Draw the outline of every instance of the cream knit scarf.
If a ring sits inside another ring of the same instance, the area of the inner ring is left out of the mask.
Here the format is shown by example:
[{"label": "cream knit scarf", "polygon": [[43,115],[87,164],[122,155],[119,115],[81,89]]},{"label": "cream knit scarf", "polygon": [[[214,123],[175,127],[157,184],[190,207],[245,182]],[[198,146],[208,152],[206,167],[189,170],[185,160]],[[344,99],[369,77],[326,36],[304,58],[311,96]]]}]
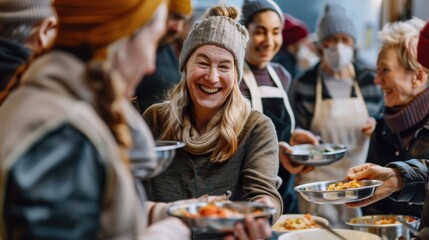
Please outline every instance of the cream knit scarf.
[{"label": "cream knit scarf", "polygon": [[219,140],[220,132],[220,124],[221,118],[223,114],[223,111],[218,111],[213,117],[208,124],[207,130],[204,134],[200,135],[198,131],[191,122],[189,114],[184,116],[183,125],[183,129],[181,134],[182,140],[186,145],[185,149],[190,153],[196,155],[202,155],[207,154],[213,152],[214,149]]}]

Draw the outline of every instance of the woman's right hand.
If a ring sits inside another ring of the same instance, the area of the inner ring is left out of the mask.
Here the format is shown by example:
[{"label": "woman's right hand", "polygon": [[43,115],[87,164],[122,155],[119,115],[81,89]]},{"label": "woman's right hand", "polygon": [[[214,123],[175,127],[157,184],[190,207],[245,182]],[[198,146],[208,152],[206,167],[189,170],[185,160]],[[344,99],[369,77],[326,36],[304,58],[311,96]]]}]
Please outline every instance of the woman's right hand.
[{"label": "woman's right hand", "polygon": [[384,167],[369,163],[364,164],[360,165],[350,168],[346,177],[349,181],[354,179],[359,180],[365,179],[372,180],[378,180],[383,181],[382,185],[376,188],[375,194],[365,200],[350,203],[346,203],[346,207],[363,207],[378,201],[389,196],[393,193],[402,189],[402,177],[397,169]]}]

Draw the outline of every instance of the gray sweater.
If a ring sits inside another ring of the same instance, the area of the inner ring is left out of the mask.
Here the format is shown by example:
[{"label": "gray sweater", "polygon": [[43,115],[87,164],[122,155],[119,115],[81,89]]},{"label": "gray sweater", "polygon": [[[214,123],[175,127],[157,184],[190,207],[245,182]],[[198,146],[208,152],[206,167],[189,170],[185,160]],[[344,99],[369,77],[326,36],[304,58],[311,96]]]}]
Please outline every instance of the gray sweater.
[{"label": "gray sweater", "polygon": [[[277,211],[274,217],[275,221],[282,212],[282,202],[281,197],[277,191],[278,180],[277,176],[278,166],[278,143],[275,130],[271,120],[258,112],[252,111],[239,138],[239,144],[236,153],[229,159],[222,163],[213,163],[210,159],[210,155],[193,155],[183,150],[176,151],[176,156],[169,168],[159,176],[147,181],[145,185],[149,200],[155,201],[168,202],[198,197],[205,194],[214,195],[219,195],[228,190],[232,190],[231,201],[253,201],[263,196],[269,196],[276,205]],[[157,112],[162,104],[155,104],[144,113],[144,118],[152,131],[155,139],[159,139],[161,132],[159,127],[162,120]]]}]

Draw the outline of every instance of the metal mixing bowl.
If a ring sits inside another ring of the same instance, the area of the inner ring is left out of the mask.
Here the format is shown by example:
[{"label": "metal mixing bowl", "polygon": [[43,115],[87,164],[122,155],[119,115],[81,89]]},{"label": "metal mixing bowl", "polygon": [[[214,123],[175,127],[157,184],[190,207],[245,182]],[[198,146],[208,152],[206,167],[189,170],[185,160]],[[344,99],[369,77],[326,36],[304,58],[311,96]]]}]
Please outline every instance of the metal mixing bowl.
[{"label": "metal mixing bowl", "polygon": [[409,230],[403,226],[400,222],[396,222],[393,224],[376,224],[376,222],[385,219],[391,219],[396,220],[396,218],[402,218],[411,224],[416,230],[420,222],[420,219],[416,217],[411,216],[397,215],[366,215],[368,216],[357,217],[350,219],[345,223],[352,229],[367,232],[373,233],[379,236],[384,240],[407,239],[411,239]]},{"label": "metal mixing bowl", "polygon": [[[300,231],[296,231],[281,235],[278,240],[335,240],[339,239],[324,229],[309,229],[311,230]],[[344,229],[335,229],[333,230],[348,240],[382,240],[378,236],[373,234],[354,230]]]},{"label": "metal mixing bowl", "polygon": [[186,145],[182,142],[172,141],[155,141],[156,148],[155,148],[158,160],[161,161],[170,161],[174,158],[176,149],[184,147]]},{"label": "metal mixing bowl", "polygon": [[309,183],[297,186],[293,189],[300,193],[304,199],[308,200],[307,201],[319,204],[343,204],[349,202],[353,202],[362,200],[367,198],[373,195],[377,186],[378,187],[384,183],[378,180],[362,180],[358,181],[361,185],[361,187],[342,190],[334,190],[328,191],[327,189],[330,184],[335,184],[347,182],[349,181],[345,180],[331,180],[329,181],[324,181]]},{"label": "metal mixing bowl", "polygon": [[240,214],[226,218],[216,217],[193,217],[185,216],[185,212],[196,215],[198,214],[200,208],[207,205],[207,202],[198,202],[196,203],[192,203],[178,204],[170,206],[167,211],[169,215],[177,217],[186,223],[193,231],[202,232],[231,232],[234,230],[235,224],[244,220],[245,216],[249,215],[257,218],[260,217],[269,217],[276,212],[276,209],[259,203],[249,202],[216,202],[215,204],[220,207],[224,207]]},{"label": "metal mixing bowl", "polygon": [[132,168],[133,176],[140,179],[146,179],[151,178],[158,175],[164,171],[171,163],[174,158],[177,149],[185,146],[185,144],[181,142],[173,141],[156,141],[155,143],[156,147],[155,148],[156,152],[157,162],[148,159],[144,157],[139,156],[139,157],[132,160]]},{"label": "metal mixing bowl", "polygon": [[342,159],[348,149],[347,146],[340,144],[321,144],[317,145],[307,144],[302,144],[300,145],[296,145],[292,146],[292,152],[287,154],[292,161],[303,165],[312,166],[319,166],[328,165]]}]

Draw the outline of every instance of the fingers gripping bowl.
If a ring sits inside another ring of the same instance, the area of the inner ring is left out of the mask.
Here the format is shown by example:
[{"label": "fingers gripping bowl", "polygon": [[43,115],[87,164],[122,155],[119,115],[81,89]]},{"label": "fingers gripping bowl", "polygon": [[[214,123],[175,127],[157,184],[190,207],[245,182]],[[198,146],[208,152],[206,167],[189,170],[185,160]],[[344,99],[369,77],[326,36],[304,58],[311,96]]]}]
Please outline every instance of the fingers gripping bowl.
[{"label": "fingers gripping bowl", "polygon": [[[341,204],[358,201],[371,197],[374,193],[376,188],[377,187],[383,184],[383,182],[378,180],[363,180],[357,181],[359,187],[348,188],[344,188],[338,187],[346,184],[350,182],[346,180],[331,180],[329,181],[324,181],[309,183],[297,186],[293,189],[301,194],[302,197],[307,201],[319,204]],[[328,190],[329,187],[334,185],[334,190]]]},{"label": "fingers gripping bowl", "polygon": [[202,232],[233,232],[236,223],[243,221],[246,216],[251,216],[256,218],[263,217],[269,217],[276,212],[276,209],[259,203],[247,202],[215,202],[213,203],[201,202],[189,203],[174,205],[170,206],[167,211],[169,215],[177,217],[184,221],[193,231]]}]

